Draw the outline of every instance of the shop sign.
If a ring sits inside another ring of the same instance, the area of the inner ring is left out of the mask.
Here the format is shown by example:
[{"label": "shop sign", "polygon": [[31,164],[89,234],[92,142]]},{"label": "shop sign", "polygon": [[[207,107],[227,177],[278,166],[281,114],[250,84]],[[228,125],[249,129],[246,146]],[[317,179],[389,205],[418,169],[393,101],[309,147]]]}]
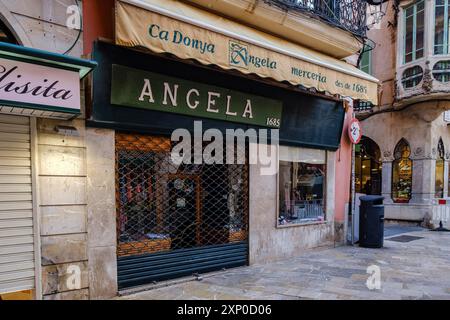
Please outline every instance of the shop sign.
[{"label": "shop sign", "polygon": [[[246,74],[256,74],[264,78],[270,78],[280,81],[286,81],[294,85],[301,85],[308,88],[314,88],[322,92],[327,92],[366,101],[377,104],[378,83],[376,79],[367,77],[363,72],[346,63],[279,39],[269,35],[258,32],[253,29],[225,20],[220,20],[221,30],[232,30],[234,34],[246,35],[248,38],[257,39],[260,45],[236,39],[225,34],[204,28],[120,1],[116,1],[116,44],[123,46],[140,47],[145,47],[157,53],[171,53],[182,59],[194,59],[206,65],[213,64],[225,69],[235,69]],[[176,6],[188,11],[197,9],[172,1],[163,4]],[[209,24],[214,23],[212,19],[208,20],[208,16],[198,10],[191,14],[196,15],[198,20],[202,13]],[[279,49],[271,49],[263,46]]]},{"label": "shop sign", "polygon": [[348,129],[348,133],[350,140],[353,144],[358,144],[360,141],[362,137],[362,131],[360,121],[359,123],[358,119],[354,118],[355,119],[352,119],[350,124],[349,125]]},{"label": "shop sign", "polygon": [[200,117],[274,128],[279,128],[281,124],[282,102],[268,98],[245,93],[220,87],[204,84],[151,72],[113,64],[112,69],[111,105],[131,107],[180,114],[196,117]]},{"label": "shop sign", "polygon": [[27,108],[78,114],[80,113],[80,78],[78,70],[73,70],[57,68],[39,64],[29,63],[7,58],[0,57],[0,106]]}]

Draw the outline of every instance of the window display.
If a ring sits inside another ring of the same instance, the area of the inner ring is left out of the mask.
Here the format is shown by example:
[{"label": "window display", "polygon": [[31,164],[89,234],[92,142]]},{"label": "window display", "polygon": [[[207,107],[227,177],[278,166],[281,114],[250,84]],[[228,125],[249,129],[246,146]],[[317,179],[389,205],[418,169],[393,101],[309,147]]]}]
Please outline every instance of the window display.
[{"label": "window display", "polygon": [[325,194],[326,172],[326,151],[292,147],[280,146],[279,169],[279,210],[278,225],[285,225],[300,224],[325,220]]},{"label": "window display", "polygon": [[410,147],[407,141],[402,138],[395,148],[394,155],[395,159],[393,162],[392,190],[392,198],[394,202],[399,203],[408,203],[411,198],[412,182],[412,160],[409,158],[411,153]]},{"label": "window display", "polygon": [[442,140],[443,139],[440,139],[438,145],[438,153],[436,161],[435,174],[435,197],[438,198],[443,198],[444,194],[444,146]]}]

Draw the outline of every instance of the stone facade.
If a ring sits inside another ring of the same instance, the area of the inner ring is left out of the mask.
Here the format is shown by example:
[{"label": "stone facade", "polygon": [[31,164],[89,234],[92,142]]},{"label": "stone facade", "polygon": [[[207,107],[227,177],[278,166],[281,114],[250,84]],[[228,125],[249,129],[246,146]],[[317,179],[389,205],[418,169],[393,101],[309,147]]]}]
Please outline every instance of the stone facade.
[{"label": "stone facade", "polygon": [[[425,15],[424,58],[411,62],[407,64],[403,63],[403,43],[404,39],[403,20],[403,9],[414,1],[390,1],[386,5],[387,13],[378,26],[368,32],[368,37],[376,44],[371,54],[372,75],[380,80],[380,104],[369,111],[364,111],[356,114],[362,121],[363,134],[378,144],[382,157],[382,194],[385,198],[386,210],[386,218],[423,224],[432,227],[439,222],[432,220],[432,206],[435,201],[435,175],[438,141],[442,139],[445,152],[444,179],[444,196],[448,195],[448,177],[450,141],[450,130],[444,121],[443,112],[450,109],[448,83],[445,88],[436,80],[432,76],[429,69],[434,63],[438,57],[433,55],[434,23],[434,1],[425,1]],[[412,193],[410,202],[406,204],[392,203],[392,165],[395,147],[402,137],[409,143],[411,150],[411,158],[413,165]],[[404,89],[400,80],[405,69],[416,65],[425,66],[423,78],[418,85],[411,89]]]},{"label": "stone facade", "polygon": [[[435,168],[439,138],[443,141],[445,150],[450,150],[450,129],[443,120],[442,111],[435,102],[424,102],[398,112],[379,113],[366,119],[362,122],[364,135],[376,142],[380,148],[382,156],[382,194],[385,198],[386,212],[386,219],[413,221],[427,224],[432,214],[432,206],[435,199]],[[391,191],[392,179],[392,163],[394,159],[393,153],[396,145],[403,138],[408,142],[411,149],[411,159],[413,163],[413,183],[410,204],[393,204]],[[449,162],[448,155],[446,155],[444,169],[444,193],[446,197],[448,188],[448,170]],[[424,117],[424,110],[429,110]],[[434,110],[434,119],[432,115]],[[379,123],[383,124],[381,128]]]},{"label": "stone facade", "polygon": [[87,146],[88,181],[87,189],[88,209],[88,251],[89,265],[90,299],[103,299],[113,297],[117,294],[116,233],[115,182],[115,137],[114,130],[88,128],[86,140]]},{"label": "stone facade", "polygon": [[[76,120],[69,122],[44,119],[38,119],[37,136],[38,145],[36,157],[38,164],[38,182],[40,223],[41,237],[42,281],[43,299],[54,299],[74,297],[88,297],[89,278],[88,273],[87,199],[86,194],[87,183],[85,133],[84,120]],[[54,128],[58,125],[69,125],[77,128],[78,136],[65,137],[57,134]],[[75,289],[67,285],[67,277],[73,273],[73,266],[78,267],[80,278],[80,285]]]}]

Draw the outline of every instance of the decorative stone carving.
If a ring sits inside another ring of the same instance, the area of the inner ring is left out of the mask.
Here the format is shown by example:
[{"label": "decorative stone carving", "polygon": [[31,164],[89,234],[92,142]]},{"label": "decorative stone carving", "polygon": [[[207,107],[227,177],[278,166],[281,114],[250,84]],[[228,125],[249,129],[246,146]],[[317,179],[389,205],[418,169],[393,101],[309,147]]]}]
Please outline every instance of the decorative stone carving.
[{"label": "decorative stone carving", "polygon": [[414,155],[417,156],[423,155],[424,151],[423,148],[419,147],[417,147],[414,151]]},{"label": "decorative stone carving", "polygon": [[394,93],[395,101],[399,100],[398,99],[399,94],[400,94],[398,81],[396,78],[394,81]]},{"label": "decorative stone carving", "polygon": [[386,151],[383,151],[383,157],[382,161],[385,162],[393,161],[394,160],[393,157],[392,152],[388,150],[384,150]]},{"label": "decorative stone carving", "polygon": [[446,160],[449,160],[450,158],[450,152],[446,152],[445,157]]},{"label": "decorative stone carving", "polygon": [[429,61],[426,61],[426,66],[424,72],[422,84],[422,88],[424,91],[424,92],[428,93],[432,90],[433,86],[433,80],[430,68],[429,67]]}]

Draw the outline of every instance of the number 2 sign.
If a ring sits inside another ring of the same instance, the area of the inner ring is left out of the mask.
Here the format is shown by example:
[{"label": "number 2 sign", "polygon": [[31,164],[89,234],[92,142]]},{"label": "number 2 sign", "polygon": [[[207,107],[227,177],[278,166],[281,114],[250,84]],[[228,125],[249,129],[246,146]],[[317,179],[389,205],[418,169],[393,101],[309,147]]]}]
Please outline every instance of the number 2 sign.
[{"label": "number 2 sign", "polygon": [[362,131],[360,121],[359,123],[358,119],[354,118],[355,119],[352,119],[348,128],[348,134],[350,139],[353,144],[356,144],[360,142],[362,135]]}]

